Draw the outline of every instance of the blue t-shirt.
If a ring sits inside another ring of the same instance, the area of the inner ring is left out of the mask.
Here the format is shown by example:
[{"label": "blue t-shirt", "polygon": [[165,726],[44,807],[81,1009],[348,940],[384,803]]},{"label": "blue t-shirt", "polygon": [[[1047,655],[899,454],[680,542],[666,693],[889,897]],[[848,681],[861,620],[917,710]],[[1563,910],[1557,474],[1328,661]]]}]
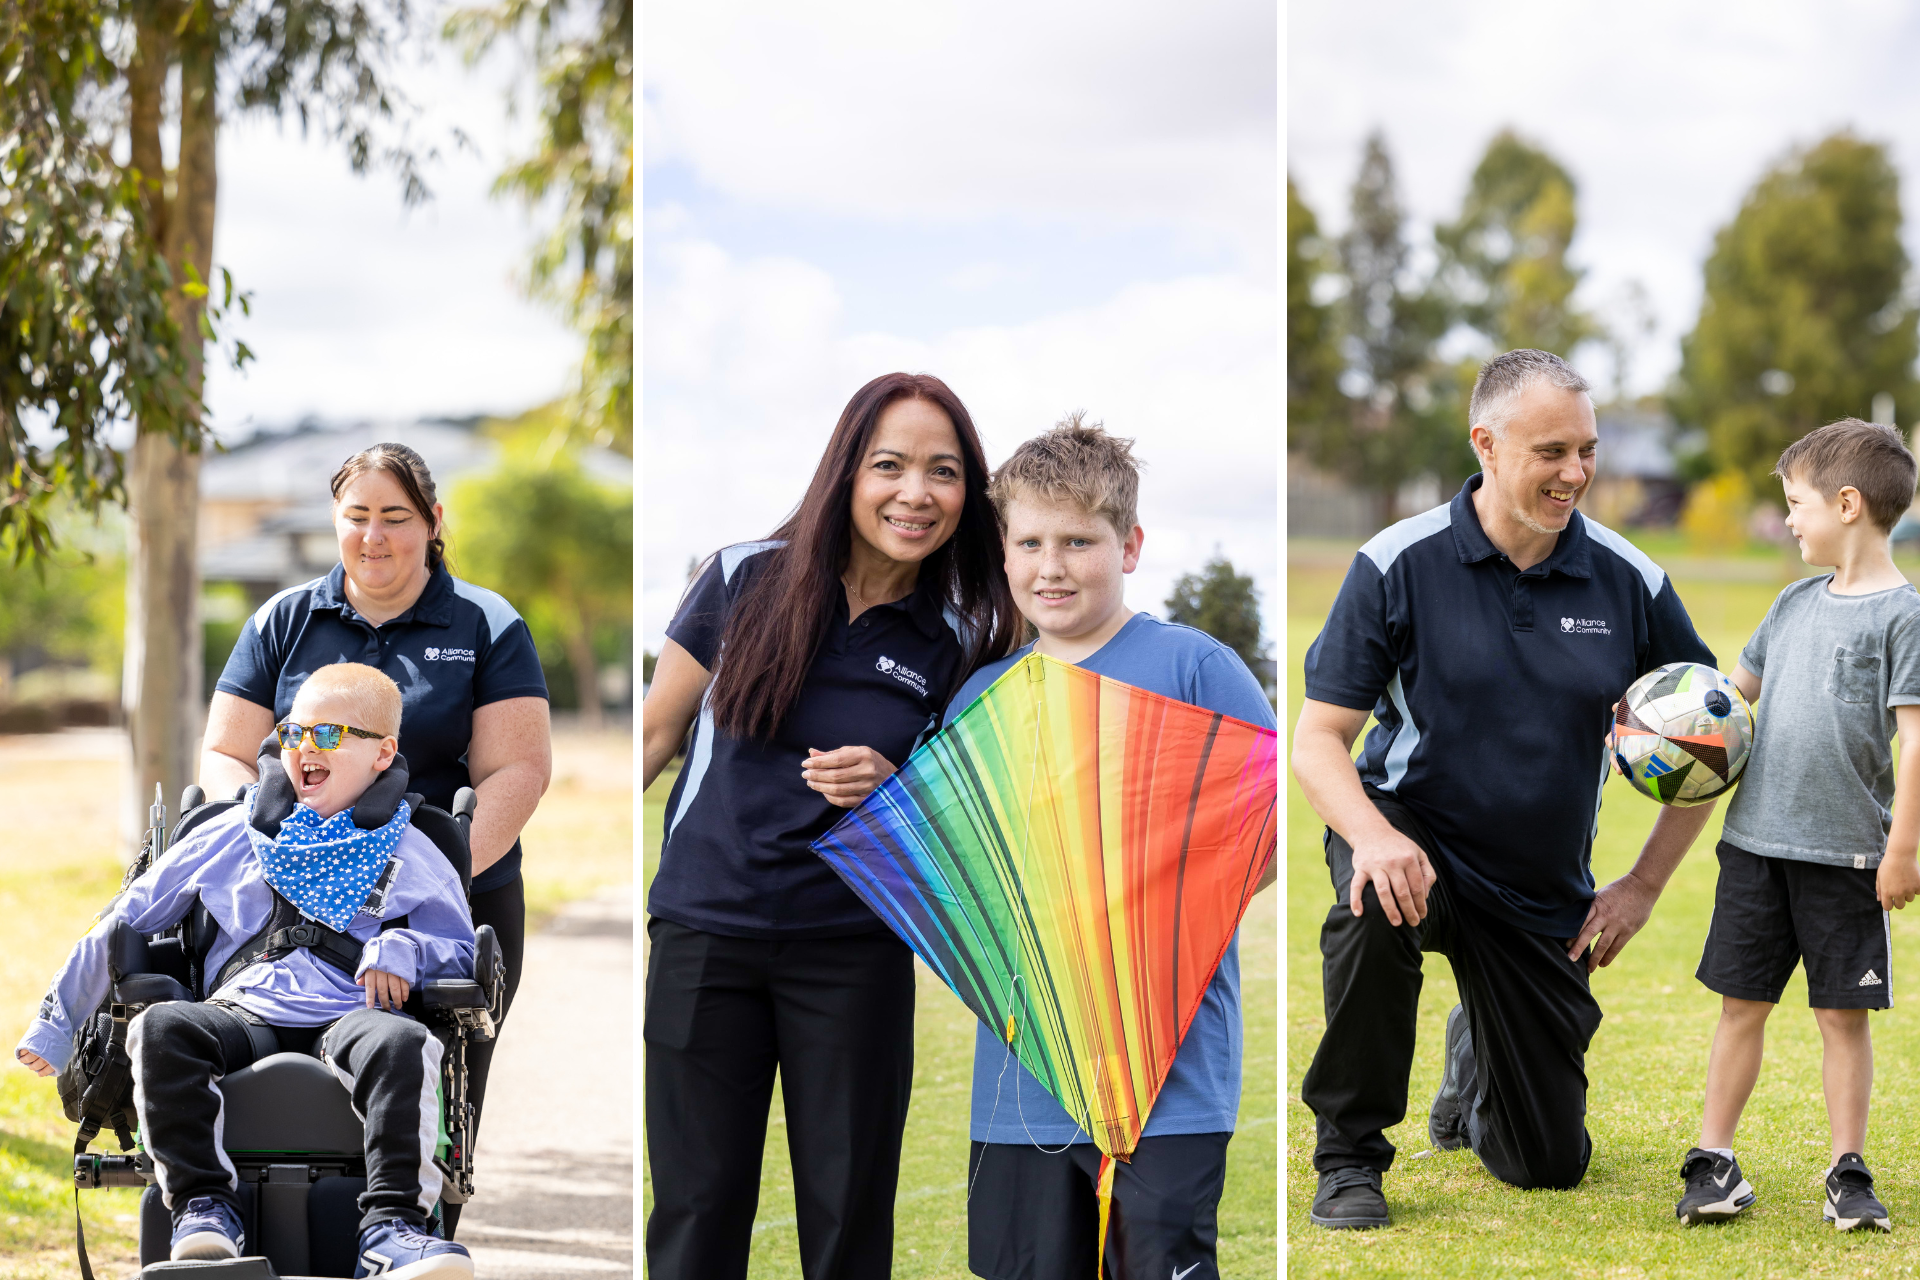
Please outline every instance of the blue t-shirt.
[{"label": "blue t-shirt", "polygon": [[[404,699],[399,748],[407,760],[411,788],[436,807],[449,809],[459,788],[471,785],[467,759],[475,708],[511,698],[548,696],[538,655],[525,622],[503,597],[436,569],[413,607],[377,627],[359,615],[345,597],[343,568],[337,565],[328,576],[278,592],[246,622],[215,688],[272,711],[277,722],[288,716],[299,688],[318,667],[347,661],[373,666],[395,680]],[[473,879],[472,892],[480,893],[512,883],[521,873],[521,847],[517,839],[506,855]]]},{"label": "blue t-shirt", "polygon": [[1523,930],[1567,940],[1579,932],[1595,892],[1589,856],[1608,764],[1605,741],[1615,703],[1642,673],[1679,660],[1715,666],[1664,570],[1624,538],[1575,512],[1547,559],[1522,571],[1490,542],[1471,498],[1483,477],[1475,474],[1449,503],[1391,526],[1361,547],[1304,665],[1306,698],[1373,714],[1376,720],[1357,762],[1363,782],[1398,797],[1430,830],[1451,888],[1472,903]]},{"label": "blue t-shirt", "polygon": [[[1203,632],[1138,612],[1103,647],[1076,665],[1103,676],[1267,728],[1276,727],[1275,712],[1256,680],[1234,652]],[[1151,1110],[1142,1136],[1229,1132],[1235,1127],[1241,1092],[1242,1029],[1237,938],[1226,949]],[[972,1141],[1050,1145],[1092,1140],[984,1025],[976,1025],[970,1132]],[[1032,652],[1031,645],[974,673],[949,704],[944,719],[949,723],[1006,670]]]}]

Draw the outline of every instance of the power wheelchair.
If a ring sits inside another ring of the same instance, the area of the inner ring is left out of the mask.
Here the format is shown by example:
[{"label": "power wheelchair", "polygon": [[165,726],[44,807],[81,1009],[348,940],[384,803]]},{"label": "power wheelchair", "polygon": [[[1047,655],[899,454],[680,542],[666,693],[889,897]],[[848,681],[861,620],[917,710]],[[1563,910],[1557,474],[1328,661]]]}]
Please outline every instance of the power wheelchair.
[{"label": "power wheelchair", "polygon": [[[73,1165],[76,1191],[104,1186],[145,1186],[139,1213],[141,1280],[283,1280],[353,1276],[359,1226],[358,1197],[365,1188],[364,1129],[341,1082],[314,1055],[273,1053],[217,1082],[224,1097],[223,1147],[240,1177],[243,1224],[251,1256],[214,1262],[168,1262],[172,1225],[148,1154],[139,1145],[125,1042],[128,1023],[147,1008],[167,1000],[204,1000],[221,984],[204,966],[218,933],[198,901],[184,920],[166,931],[143,937],[121,922],[109,938],[111,994],[82,1030],[70,1069],[59,1082],[68,1116],[80,1124]],[[467,1095],[467,1047],[492,1039],[504,992],[504,959],[493,929],[478,929],[474,978],[433,981],[411,991],[404,1007],[443,1044],[440,1131],[434,1157],[444,1179],[435,1227],[473,1194],[473,1107]],[[470,827],[477,800],[471,788],[460,789],[449,812],[426,804],[420,795],[406,791],[405,757],[399,757],[354,807],[361,826],[383,826],[402,797],[411,805],[411,824],[427,836],[458,872],[463,891],[471,893]],[[123,888],[171,846],[241,802],[244,790],[228,800],[208,801],[199,786],[187,787],[170,833],[158,787],[142,852],[128,871]],[[323,958],[339,937],[276,898],[276,915],[252,944],[270,957],[304,945]],[[260,750],[261,792],[254,823],[276,826],[295,801],[271,736]],[[103,1126],[118,1136],[121,1155],[86,1151]],[[93,1277],[76,1215],[76,1240],[83,1276]]]}]

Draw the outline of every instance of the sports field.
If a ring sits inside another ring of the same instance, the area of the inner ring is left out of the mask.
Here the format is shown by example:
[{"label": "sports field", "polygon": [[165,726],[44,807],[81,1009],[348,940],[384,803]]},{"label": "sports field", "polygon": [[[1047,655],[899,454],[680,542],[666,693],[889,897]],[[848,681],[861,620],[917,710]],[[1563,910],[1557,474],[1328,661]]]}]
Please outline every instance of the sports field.
[{"label": "sports field", "polygon": [[[1736,1150],[1759,1199],[1741,1220],[1687,1230],[1674,1220],[1681,1160],[1696,1140],[1705,1066],[1719,1001],[1693,979],[1712,904],[1718,814],[1672,880],[1647,926],[1614,964],[1595,975],[1594,990],[1606,1014],[1587,1061],[1594,1156],[1585,1184],[1574,1192],[1518,1192],[1486,1175],[1470,1152],[1431,1152],[1426,1137],[1426,1110],[1439,1083],[1444,1017],[1457,998],[1445,958],[1428,957],[1408,1117],[1390,1136],[1400,1153],[1384,1184],[1395,1225],[1382,1231],[1327,1231],[1311,1226],[1313,1122],[1298,1090],[1323,1026],[1317,930],[1332,900],[1317,820],[1292,785],[1288,821],[1288,992],[1287,1155],[1288,1269],[1290,1276],[1338,1276],[1779,1277],[1913,1274],[1920,1268],[1920,1123],[1911,1102],[1920,1080],[1920,1019],[1904,1001],[1873,1020],[1877,1073],[1867,1158],[1895,1222],[1892,1234],[1836,1234],[1820,1220],[1828,1139],[1819,1078],[1819,1038],[1798,973],[1771,1022],[1765,1068],[1741,1128]],[[1770,557],[1714,564],[1670,562],[1681,597],[1724,669],[1729,668],[1793,565]],[[1299,712],[1301,662],[1336,593],[1353,548],[1293,547],[1289,566],[1288,727]],[[1657,810],[1616,777],[1606,790],[1593,863],[1602,884],[1629,868]],[[1920,910],[1910,909],[1892,920],[1896,968],[1920,954]]]},{"label": "sports field", "polygon": [[[893,1274],[897,1280],[963,1280],[970,1275],[965,1261],[967,1132],[974,1017],[925,966],[919,966],[914,1082],[896,1204]],[[1272,1277],[1276,1260],[1276,1050],[1277,896],[1271,889],[1256,898],[1241,932],[1242,1002],[1245,1015],[1244,1088],[1236,1136],[1230,1147],[1227,1185],[1219,1213],[1221,1275],[1228,1277]],[[765,1155],[750,1271],[755,1280],[800,1280],[791,1172],[783,1125],[783,1108],[776,1088]],[[646,879],[657,865],[665,799],[674,777],[667,771],[645,795]]]},{"label": "sports field", "polygon": [[[126,750],[123,736],[102,729],[35,737],[0,737],[0,808],[6,831],[0,838],[0,920],[7,943],[0,956],[0,1280],[64,1280],[79,1273],[73,1254],[72,1126],[62,1114],[54,1086],[13,1062],[12,1049],[69,948],[117,889],[122,872],[116,853],[120,775]],[[536,917],[605,886],[630,883],[632,872],[632,749],[630,734],[556,734],[554,781],[525,833],[529,914]],[[135,1190],[97,1190],[81,1195],[95,1275],[116,1280],[136,1274]],[[107,1134],[104,1149],[114,1151],[118,1144]]]}]

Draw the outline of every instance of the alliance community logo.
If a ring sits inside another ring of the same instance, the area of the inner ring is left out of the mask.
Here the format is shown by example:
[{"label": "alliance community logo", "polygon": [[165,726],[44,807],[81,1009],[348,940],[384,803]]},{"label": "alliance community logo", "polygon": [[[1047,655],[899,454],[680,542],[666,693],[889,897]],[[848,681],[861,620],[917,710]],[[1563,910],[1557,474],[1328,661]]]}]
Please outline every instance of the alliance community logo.
[{"label": "alliance community logo", "polygon": [[428,647],[424,650],[424,658],[429,661],[460,661],[473,662],[477,660],[473,649]]},{"label": "alliance community logo", "polygon": [[928,693],[924,677],[883,655],[877,659],[876,668],[880,671],[890,675],[913,688],[922,695]]},{"label": "alliance community logo", "polygon": [[1568,617],[1563,616],[1561,620],[1561,628],[1564,633],[1610,635],[1611,631],[1604,620]]}]

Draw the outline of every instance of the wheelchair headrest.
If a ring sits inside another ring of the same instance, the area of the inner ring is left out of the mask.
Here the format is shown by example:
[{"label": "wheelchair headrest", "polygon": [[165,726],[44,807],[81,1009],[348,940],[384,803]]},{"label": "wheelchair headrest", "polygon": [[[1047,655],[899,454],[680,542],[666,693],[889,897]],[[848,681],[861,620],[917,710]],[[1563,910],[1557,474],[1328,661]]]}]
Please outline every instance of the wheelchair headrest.
[{"label": "wheelchair headrest", "polygon": [[[252,821],[253,827],[269,838],[276,837],[282,821],[290,814],[297,803],[297,794],[280,761],[280,750],[276,735],[269,735],[262,744],[258,758],[260,790]],[[408,793],[409,774],[405,756],[396,753],[389,767],[378,776],[353,806],[353,820],[356,828],[374,830],[390,822],[401,801]]]}]

